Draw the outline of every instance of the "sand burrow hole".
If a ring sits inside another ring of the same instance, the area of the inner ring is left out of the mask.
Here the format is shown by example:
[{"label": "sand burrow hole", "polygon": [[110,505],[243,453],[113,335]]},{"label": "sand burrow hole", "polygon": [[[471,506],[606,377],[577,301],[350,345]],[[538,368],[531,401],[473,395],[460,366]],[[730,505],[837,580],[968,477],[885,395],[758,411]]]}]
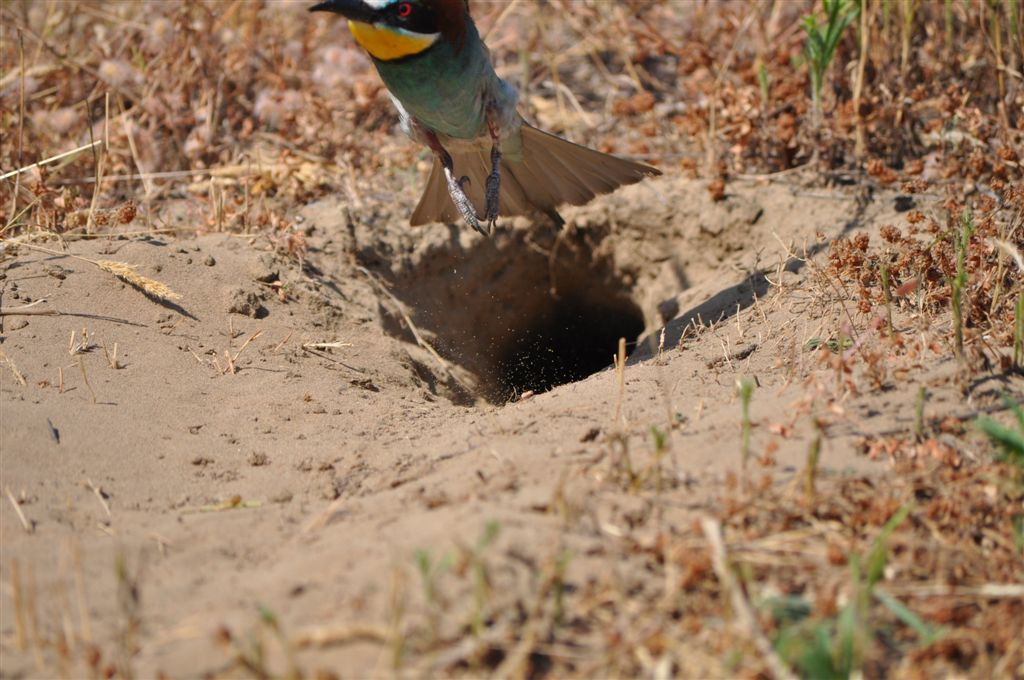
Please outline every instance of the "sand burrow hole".
[{"label": "sand burrow hole", "polygon": [[[500,404],[528,391],[542,392],[563,384],[578,381],[611,365],[620,336],[632,347],[645,328],[645,319],[634,295],[635,274],[616,266],[614,236],[606,229],[567,229],[558,234],[541,228],[501,230],[486,240],[460,238],[459,230],[452,228],[445,234],[433,232],[399,263],[392,261],[391,288],[419,330],[444,358],[472,374],[474,396]],[[402,318],[391,318],[386,325],[391,334],[414,341]]]}]

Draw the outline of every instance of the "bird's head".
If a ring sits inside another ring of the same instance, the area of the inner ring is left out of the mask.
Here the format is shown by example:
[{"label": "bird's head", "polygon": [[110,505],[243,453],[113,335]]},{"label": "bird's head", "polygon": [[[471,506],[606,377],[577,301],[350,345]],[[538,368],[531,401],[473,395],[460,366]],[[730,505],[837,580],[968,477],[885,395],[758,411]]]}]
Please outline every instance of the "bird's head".
[{"label": "bird's head", "polygon": [[375,58],[381,61],[394,61],[424,52],[440,40],[446,41],[458,51],[465,45],[466,27],[469,20],[467,0],[325,0],[310,8],[310,11],[326,11],[339,14],[348,19],[350,30],[357,41]]}]

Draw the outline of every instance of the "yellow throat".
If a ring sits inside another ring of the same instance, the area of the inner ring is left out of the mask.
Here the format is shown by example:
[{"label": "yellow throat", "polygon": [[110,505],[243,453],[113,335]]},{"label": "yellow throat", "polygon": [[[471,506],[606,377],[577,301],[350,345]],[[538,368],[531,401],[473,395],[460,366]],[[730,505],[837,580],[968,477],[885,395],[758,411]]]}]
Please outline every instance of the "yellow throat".
[{"label": "yellow throat", "polygon": [[348,24],[352,34],[360,45],[375,58],[382,61],[390,61],[417,54],[424,51],[432,45],[438,38],[438,34],[426,35],[401,33],[385,28],[378,28],[371,24],[350,20]]}]

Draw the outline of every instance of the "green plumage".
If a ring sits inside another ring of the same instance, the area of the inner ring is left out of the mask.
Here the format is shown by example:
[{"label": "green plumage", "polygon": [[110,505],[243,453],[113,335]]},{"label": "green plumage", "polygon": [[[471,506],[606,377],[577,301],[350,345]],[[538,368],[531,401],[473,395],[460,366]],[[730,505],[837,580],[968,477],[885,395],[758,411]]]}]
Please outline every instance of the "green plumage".
[{"label": "green plumage", "polygon": [[492,100],[502,110],[514,109],[517,98],[515,91],[498,77],[494,71],[484,44],[480,39],[474,24],[469,20],[466,30],[466,41],[460,52],[450,43],[440,40],[424,52],[397,61],[374,61],[380,75],[391,94],[399,101],[408,114],[421,124],[440,135],[460,139],[474,139],[486,134],[485,102]]}]

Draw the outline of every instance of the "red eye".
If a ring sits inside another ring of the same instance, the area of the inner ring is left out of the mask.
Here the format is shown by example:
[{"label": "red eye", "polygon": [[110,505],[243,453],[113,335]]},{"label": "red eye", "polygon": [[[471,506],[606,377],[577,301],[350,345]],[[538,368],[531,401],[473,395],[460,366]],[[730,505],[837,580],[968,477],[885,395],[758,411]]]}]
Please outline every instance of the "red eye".
[{"label": "red eye", "polygon": [[412,14],[413,10],[412,4],[408,2],[403,2],[398,5],[397,12],[399,17],[404,18],[408,18]]}]

